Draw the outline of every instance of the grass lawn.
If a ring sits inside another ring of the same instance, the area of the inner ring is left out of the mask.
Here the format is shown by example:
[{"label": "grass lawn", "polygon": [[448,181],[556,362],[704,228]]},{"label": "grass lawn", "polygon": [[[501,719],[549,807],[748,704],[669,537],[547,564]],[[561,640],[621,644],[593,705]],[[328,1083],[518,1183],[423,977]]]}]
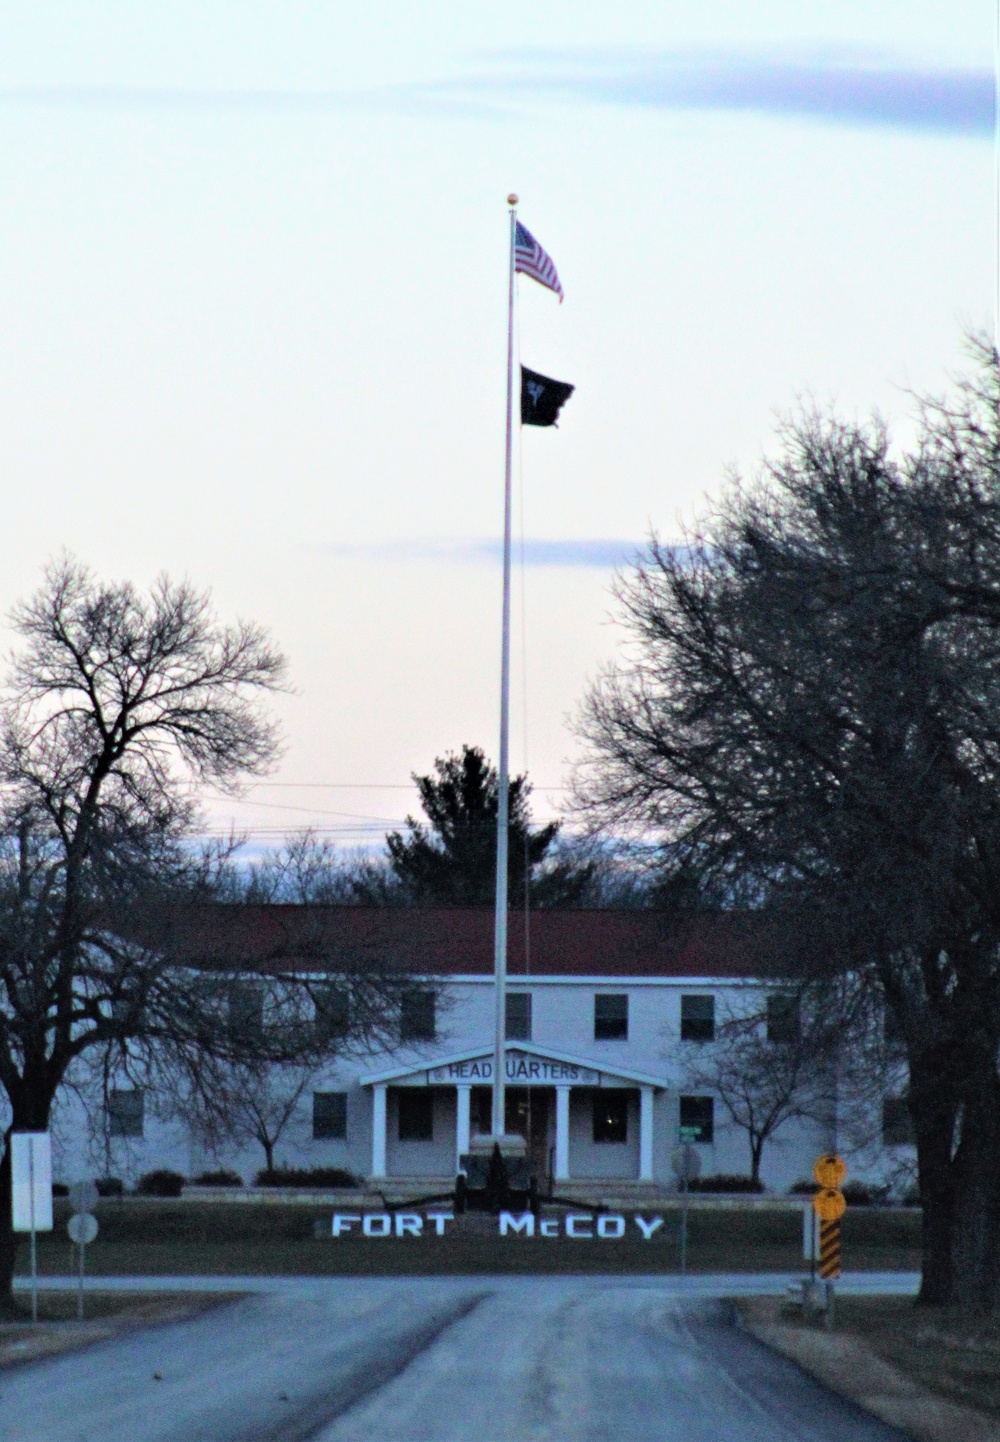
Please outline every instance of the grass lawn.
[{"label": "grass lawn", "polygon": [[855,1335],[887,1362],[922,1385],[945,1396],[948,1400],[975,1408],[1000,1425],[1000,1320],[987,1320],[959,1309],[917,1307],[911,1299],[872,1297],[837,1298],[836,1330]]},{"label": "grass lawn", "polygon": [[[352,1275],[514,1272],[676,1272],[679,1268],[679,1210],[671,1206],[655,1209],[667,1222],[649,1243],[634,1235],[615,1241],[499,1237],[481,1216],[474,1234],[453,1223],[445,1236],[386,1238],[313,1236],[317,1220],[328,1230],[333,1206],[301,1204],[273,1205],[132,1202],[125,1200],[98,1203],[99,1237],[86,1251],[89,1275],[246,1274]],[[690,1211],[687,1264],[691,1271],[802,1271],[801,1215],[795,1210]],[[850,1210],[844,1222],[844,1265],[847,1270],[917,1270],[919,1266],[919,1216],[886,1210]],[[56,1231],[39,1237],[39,1270],[45,1275],[65,1275],[76,1268],[65,1230],[68,1208],[64,1203],[56,1209]],[[27,1240],[19,1249],[18,1270],[23,1276],[29,1265]]]},{"label": "grass lawn", "polygon": [[[764,1325],[764,1339],[812,1371],[818,1358],[822,1363],[819,1380],[856,1397],[855,1388],[874,1388],[873,1394],[885,1389],[884,1382],[865,1382],[866,1368],[854,1353],[845,1357],[836,1347],[838,1337],[853,1339],[911,1381],[951,1403],[975,1410],[998,1428],[994,1435],[1000,1436],[1000,1320],[986,1319],[958,1308],[919,1307],[913,1299],[881,1296],[855,1297],[837,1295],[835,1323],[828,1332],[820,1320],[806,1320],[777,1298],[738,1298],[734,1306],[752,1328]],[[812,1343],[803,1350],[804,1334],[814,1334],[816,1342],[829,1338],[830,1346],[816,1350]],[[918,1405],[914,1416],[929,1421]],[[926,1435],[940,1435],[940,1424]]]},{"label": "grass lawn", "polygon": [[70,1350],[75,1350],[128,1331],[185,1320],[236,1298],[233,1294],[197,1294],[88,1292],[85,1298],[85,1321],[77,1322],[77,1292],[69,1290],[59,1292],[41,1291],[38,1296],[38,1326],[32,1325],[30,1299],[25,1293],[17,1297],[17,1316],[0,1321],[0,1369],[27,1363]]}]

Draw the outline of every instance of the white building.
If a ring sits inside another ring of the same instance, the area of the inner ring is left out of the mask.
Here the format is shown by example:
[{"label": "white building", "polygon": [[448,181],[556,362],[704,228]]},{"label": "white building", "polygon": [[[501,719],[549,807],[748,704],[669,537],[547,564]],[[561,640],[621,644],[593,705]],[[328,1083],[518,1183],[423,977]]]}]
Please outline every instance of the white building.
[{"label": "white building", "polygon": [[[561,910],[532,913],[527,935],[523,916],[511,914],[507,1006],[507,1129],[526,1135],[533,1168],[543,1187],[592,1180],[674,1185],[670,1156],[682,1138],[699,1148],[702,1175],[748,1173],[749,1141],[708,1086],[688,1082],[693,1069],[703,1073],[720,1017],[742,1011],[766,1014],[768,995],[781,994],[780,956],[790,944],[753,915]],[[414,977],[398,1018],[398,1045],[375,1054],[341,1056],[309,1080],[275,1151],[279,1166],[339,1167],[391,1189],[393,1179],[450,1185],[473,1131],[489,1132],[494,1018],[491,910],[365,910],[357,908],[214,907],[201,961],[233,967],[287,950],[281,964],[344,975],[344,957],[361,951],[404,958]],[[258,1145],[208,1155],[177,1120],[158,1119],[155,1100],[123,1087],[112,1094],[103,1166],[128,1179],[161,1166],[193,1176],[223,1164],[250,1179],[265,1161]],[[817,1124],[791,1120],[766,1145],[761,1175],[767,1186],[782,1190],[808,1174],[825,1138]],[[56,1124],[57,1175],[93,1174],[95,1161],[82,1158],[80,1115],[65,1109]],[[890,1097],[888,1145],[851,1160],[853,1175],[878,1178],[911,1151]],[[292,936],[304,917],[327,938],[330,961],[297,959]]]}]

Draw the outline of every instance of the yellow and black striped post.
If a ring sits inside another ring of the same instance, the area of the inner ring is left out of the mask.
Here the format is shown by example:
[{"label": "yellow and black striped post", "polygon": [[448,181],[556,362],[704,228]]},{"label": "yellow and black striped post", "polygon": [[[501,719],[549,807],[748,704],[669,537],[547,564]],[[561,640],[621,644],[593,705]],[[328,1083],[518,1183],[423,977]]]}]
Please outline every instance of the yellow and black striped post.
[{"label": "yellow and black striped post", "polygon": [[820,1224],[819,1275],[823,1280],[834,1280],[841,1276],[841,1224],[839,1219],[828,1221],[823,1220]]}]

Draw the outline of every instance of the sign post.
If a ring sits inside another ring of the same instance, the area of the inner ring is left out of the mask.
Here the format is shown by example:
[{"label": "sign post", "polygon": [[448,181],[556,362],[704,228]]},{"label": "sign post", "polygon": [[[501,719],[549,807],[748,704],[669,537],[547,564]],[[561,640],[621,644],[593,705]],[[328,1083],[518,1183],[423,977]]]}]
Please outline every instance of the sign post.
[{"label": "sign post", "polygon": [[39,1230],[51,1231],[53,1227],[51,1153],[51,1138],[48,1132],[11,1133],[10,1142],[12,1170],[12,1227],[15,1232],[30,1232],[32,1321],[37,1324],[38,1316],[36,1235]]},{"label": "sign post", "polygon": [[685,1142],[672,1153],[672,1167],[679,1184],[682,1196],[680,1238],[680,1268],[682,1276],[686,1274],[688,1217],[688,1203],[689,1183],[697,1179],[700,1174],[701,1164],[700,1158],[695,1148],[689,1142]]},{"label": "sign post", "polygon": [[847,1175],[847,1168],[842,1158],[834,1153],[828,1153],[819,1157],[814,1165],[813,1172],[820,1189],[813,1195],[813,1210],[820,1223],[819,1252],[819,1274],[826,1287],[826,1325],[832,1324],[834,1304],[834,1280],[841,1276],[841,1219],[846,1209],[846,1200],[840,1187]]},{"label": "sign post", "polygon": [[77,1318],[81,1322],[84,1318],[85,1247],[97,1237],[99,1223],[90,1211],[97,1203],[99,1194],[96,1185],[88,1180],[72,1184],[69,1194],[73,1212],[66,1227],[71,1240],[78,1248],[79,1256]]}]

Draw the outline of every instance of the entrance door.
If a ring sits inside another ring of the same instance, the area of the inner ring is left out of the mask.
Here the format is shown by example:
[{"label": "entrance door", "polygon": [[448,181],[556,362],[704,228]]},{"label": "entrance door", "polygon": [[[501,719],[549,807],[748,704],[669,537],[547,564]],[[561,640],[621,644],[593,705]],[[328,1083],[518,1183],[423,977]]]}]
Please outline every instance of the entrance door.
[{"label": "entrance door", "polygon": [[552,1089],[541,1087],[524,1088],[508,1087],[505,1092],[506,1112],[504,1130],[522,1135],[526,1139],[531,1172],[537,1177],[541,1190],[547,1190],[549,1183],[549,1139]]}]

